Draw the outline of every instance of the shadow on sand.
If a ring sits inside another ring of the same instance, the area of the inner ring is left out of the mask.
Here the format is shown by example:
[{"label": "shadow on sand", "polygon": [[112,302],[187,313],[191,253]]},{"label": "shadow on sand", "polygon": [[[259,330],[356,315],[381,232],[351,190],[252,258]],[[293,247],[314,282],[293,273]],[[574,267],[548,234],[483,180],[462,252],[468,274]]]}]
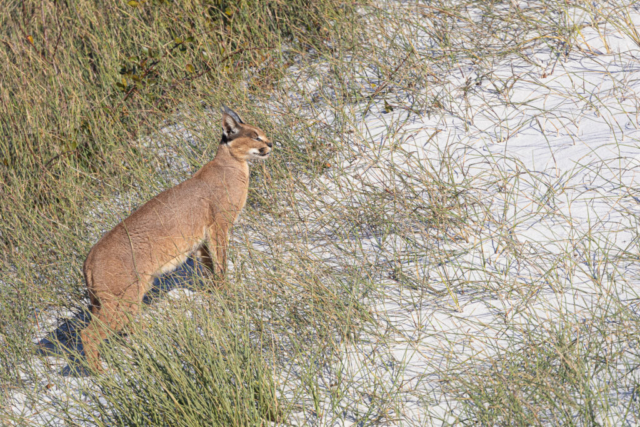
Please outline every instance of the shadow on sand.
[{"label": "shadow on sand", "polygon": [[[57,328],[37,343],[37,354],[43,356],[55,356],[66,357],[70,363],[61,370],[61,376],[85,376],[89,373],[84,369],[84,354],[79,332],[87,326],[91,318],[89,310],[83,310],[71,318],[58,319],[59,324]],[[152,288],[144,297],[143,303],[148,305],[158,298],[175,289],[198,289],[199,278],[203,277],[201,267],[190,256],[185,263],[172,272],[155,279]]]}]

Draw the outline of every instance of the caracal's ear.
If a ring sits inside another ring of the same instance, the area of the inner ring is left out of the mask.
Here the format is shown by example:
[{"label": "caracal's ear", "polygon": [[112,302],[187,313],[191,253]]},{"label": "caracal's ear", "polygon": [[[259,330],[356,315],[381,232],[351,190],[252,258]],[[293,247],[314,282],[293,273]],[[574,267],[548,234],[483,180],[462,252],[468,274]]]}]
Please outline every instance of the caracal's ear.
[{"label": "caracal's ear", "polygon": [[240,130],[238,125],[244,123],[237,113],[227,107],[224,104],[222,110],[223,115],[222,120],[223,130],[226,136],[228,137],[238,132]]}]

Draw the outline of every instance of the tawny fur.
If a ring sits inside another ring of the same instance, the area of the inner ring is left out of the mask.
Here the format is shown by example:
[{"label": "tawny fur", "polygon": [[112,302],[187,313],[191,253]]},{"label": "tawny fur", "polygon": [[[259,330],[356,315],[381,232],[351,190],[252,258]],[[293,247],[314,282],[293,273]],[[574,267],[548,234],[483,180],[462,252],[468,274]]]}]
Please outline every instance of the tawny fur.
[{"label": "tawny fur", "polygon": [[111,334],[120,331],[138,311],[144,295],[150,288],[155,277],[172,270],[184,262],[189,255],[196,254],[207,268],[218,278],[225,277],[229,231],[246,203],[249,181],[248,159],[269,157],[272,145],[261,129],[246,124],[232,111],[225,108],[223,115],[223,137],[215,158],[186,181],[155,196],[101,238],[90,251],[84,264],[84,274],[91,302],[92,321],[80,334],[88,364],[93,371],[102,371],[97,345]]}]

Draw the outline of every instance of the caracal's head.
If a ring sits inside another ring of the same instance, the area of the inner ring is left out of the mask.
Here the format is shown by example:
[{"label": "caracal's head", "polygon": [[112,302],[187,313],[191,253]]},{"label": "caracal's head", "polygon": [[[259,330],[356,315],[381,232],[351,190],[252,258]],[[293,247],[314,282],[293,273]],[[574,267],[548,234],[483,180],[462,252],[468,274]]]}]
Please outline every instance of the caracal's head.
[{"label": "caracal's head", "polygon": [[221,143],[228,145],[230,153],[235,157],[241,160],[266,159],[269,155],[272,149],[272,142],[268,139],[263,131],[257,127],[245,124],[240,117],[236,113],[223,105],[223,114],[222,118],[223,132]]}]

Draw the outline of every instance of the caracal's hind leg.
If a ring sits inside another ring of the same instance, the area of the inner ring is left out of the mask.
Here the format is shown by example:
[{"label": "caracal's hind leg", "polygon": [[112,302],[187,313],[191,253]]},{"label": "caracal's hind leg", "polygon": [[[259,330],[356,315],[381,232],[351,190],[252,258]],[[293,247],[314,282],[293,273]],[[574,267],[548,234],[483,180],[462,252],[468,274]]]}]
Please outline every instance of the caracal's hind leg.
[{"label": "caracal's hind leg", "polygon": [[131,319],[139,310],[142,299],[142,296],[132,292],[126,294],[122,297],[116,297],[109,294],[101,294],[97,295],[99,302],[99,308],[92,318],[89,324],[80,334],[87,362],[91,370],[95,372],[104,372],[100,361],[98,349],[99,344],[110,336],[119,332],[129,323]]}]

